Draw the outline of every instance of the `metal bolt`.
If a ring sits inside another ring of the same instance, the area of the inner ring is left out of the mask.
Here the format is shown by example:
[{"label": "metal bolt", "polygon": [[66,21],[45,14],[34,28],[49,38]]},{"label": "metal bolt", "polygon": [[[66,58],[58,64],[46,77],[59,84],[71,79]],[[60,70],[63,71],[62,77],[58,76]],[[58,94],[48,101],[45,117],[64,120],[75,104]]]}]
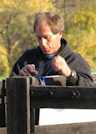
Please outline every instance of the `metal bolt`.
[{"label": "metal bolt", "polygon": [[73,95],[76,96],[76,92],[74,91],[73,90]]},{"label": "metal bolt", "polygon": [[19,100],[20,103],[23,101]]},{"label": "metal bolt", "polygon": [[51,90],[50,95],[53,95],[53,92]]},{"label": "metal bolt", "polygon": [[13,91],[11,93],[13,96]]},{"label": "metal bolt", "polygon": [[32,90],[31,92],[32,96],[34,93]]}]

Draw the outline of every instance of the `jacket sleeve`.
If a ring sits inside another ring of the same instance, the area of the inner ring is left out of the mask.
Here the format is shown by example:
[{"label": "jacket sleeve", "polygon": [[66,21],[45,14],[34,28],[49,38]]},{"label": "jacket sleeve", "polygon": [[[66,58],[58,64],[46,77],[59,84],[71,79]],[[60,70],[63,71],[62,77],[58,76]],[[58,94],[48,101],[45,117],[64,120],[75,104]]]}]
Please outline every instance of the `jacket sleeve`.
[{"label": "jacket sleeve", "polygon": [[21,68],[25,66],[26,63],[27,65],[26,61],[27,63],[25,56],[26,58],[26,53],[25,53],[20,57],[19,58],[14,65],[11,72],[10,77],[14,76],[19,75],[19,72]]},{"label": "jacket sleeve", "polygon": [[71,70],[75,70],[77,74],[77,78],[72,81],[72,82],[67,79],[67,85],[72,86],[80,86],[85,87],[83,86],[92,87],[94,86],[93,80],[91,74],[91,69],[89,65],[80,54],[75,53],[75,54],[69,65],[69,68],[70,66]]},{"label": "jacket sleeve", "polygon": [[36,49],[28,49],[30,50],[26,50],[18,59],[14,65],[11,72],[10,77],[17,75],[19,75],[19,71],[25,66],[28,64],[33,64],[37,59],[36,58],[37,56]]},{"label": "jacket sleeve", "polygon": [[75,86],[88,87],[94,87],[94,85],[92,77],[84,74],[81,74],[77,73],[77,77],[74,81],[70,81],[68,78],[66,84],[68,86]]},{"label": "jacket sleeve", "polygon": [[77,85],[80,86],[93,87],[94,87],[93,79],[92,79],[91,75],[79,74],[78,75]]}]

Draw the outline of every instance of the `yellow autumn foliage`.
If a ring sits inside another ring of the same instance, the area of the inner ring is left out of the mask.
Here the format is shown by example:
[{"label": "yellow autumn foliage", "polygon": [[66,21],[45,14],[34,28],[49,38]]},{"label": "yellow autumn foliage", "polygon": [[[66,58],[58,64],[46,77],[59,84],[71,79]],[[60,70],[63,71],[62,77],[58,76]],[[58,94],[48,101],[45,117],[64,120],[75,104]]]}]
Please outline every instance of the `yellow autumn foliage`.
[{"label": "yellow autumn foliage", "polygon": [[96,61],[96,16],[95,12],[91,11],[93,10],[89,8],[84,8],[80,10],[77,10],[79,11],[75,14],[74,19],[74,23],[73,27],[69,29],[67,36],[66,36],[69,41],[69,43],[74,51],[80,53],[89,64],[91,67],[92,68],[96,68],[96,63],[95,65]]},{"label": "yellow autumn foliage", "polygon": [[[65,26],[65,36],[71,46],[72,49],[77,52],[81,54],[90,65],[92,68],[96,67],[95,62],[96,64],[96,9],[93,9],[92,3],[96,3],[96,0],[90,1],[91,5],[88,6],[88,1],[86,6],[85,4],[84,6],[85,1],[84,0],[82,1],[78,0],[79,4],[81,3],[82,7],[80,5],[75,8],[74,9],[75,2],[71,1],[70,2],[61,0],[62,1],[52,0],[0,0],[0,37],[1,35],[0,41],[0,45],[5,46],[7,50],[6,54],[2,54],[3,49],[6,50],[0,46],[0,56],[6,59],[2,60],[0,58],[0,69],[7,68],[8,61],[7,58],[9,56],[10,68],[12,67],[14,63],[14,59],[17,59],[21,54],[23,52],[27,49],[35,47],[37,44],[35,36],[33,30],[33,26],[32,26],[34,18],[33,14],[36,12],[41,11],[47,11],[56,12],[60,14],[65,17],[64,20],[66,25]],[[58,6],[58,2],[61,2],[62,5],[61,8]],[[70,7],[70,3],[74,3],[72,7]],[[6,67],[2,67],[3,64]],[[0,72],[2,72],[1,69]],[[5,61],[4,63],[2,62]],[[7,54],[8,51],[8,55]]]},{"label": "yellow autumn foliage", "polygon": [[0,0],[1,1],[0,4],[1,9],[0,10],[4,9],[5,8],[10,8],[10,10],[13,8],[18,11],[21,12],[22,12],[25,13],[23,12],[29,13],[31,11],[33,13],[41,10],[44,11],[51,11],[49,10],[54,11],[55,11],[55,9],[53,3],[57,0]]},{"label": "yellow autumn foliage", "polygon": [[74,24],[79,24],[77,25],[83,29],[89,30],[90,28],[94,27],[95,24],[96,26],[96,17],[95,12],[93,12],[91,8],[89,8],[81,9],[83,8],[79,9],[74,17]]},{"label": "yellow autumn foliage", "polygon": [[4,48],[0,45],[0,75],[7,76],[9,75],[9,71],[8,58],[7,60],[8,55],[6,49]]},{"label": "yellow autumn foliage", "polygon": [[75,33],[74,31],[74,34],[68,34],[67,37],[68,41],[69,39],[69,43],[74,51],[80,53],[89,64],[91,67],[91,68],[95,68],[96,66],[95,61],[96,63],[96,34],[95,30],[91,29],[90,28],[90,32],[88,32],[79,30]]},{"label": "yellow autumn foliage", "polygon": [[[0,45],[5,46],[6,46],[7,52],[8,52],[8,56],[9,60],[10,68],[12,67],[14,63],[14,59],[17,59],[20,54],[25,50],[33,47],[37,45],[37,42],[36,42],[33,30],[33,25],[32,27],[33,21],[34,20],[33,18],[34,16],[32,15],[36,12],[41,11],[48,11],[55,12],[56,8],[55,9],[54,2],[57,0],[0,0],[0,37],[1,35]],[[27,44],[29,45],[26,45]],[[18,46],[20,47],[17,47]]]}]

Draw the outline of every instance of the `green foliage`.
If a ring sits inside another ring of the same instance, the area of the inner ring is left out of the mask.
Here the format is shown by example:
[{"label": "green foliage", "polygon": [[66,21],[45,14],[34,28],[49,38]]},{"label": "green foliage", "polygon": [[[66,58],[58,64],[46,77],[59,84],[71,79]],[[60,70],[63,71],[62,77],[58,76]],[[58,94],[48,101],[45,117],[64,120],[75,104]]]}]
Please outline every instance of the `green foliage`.
[{"label": "green foliage", "polygon": [[96,28],[96,17],[95,12],[93,12],[91,8],[85,8],[78,10],[78,11],[75,16],[74,19],[74,23],[79,27],[77,28],[82,28],[80,29],[85,30],[90,31],[91,27],[92,29],[95,28]]},{"label": "green foliage", "polygon": [[7,58],[8,54],[7,55],[6,49],[4,49],[1,45],[0,48],[0,75],[7,76],[9,75],[9,67]]},{"label": "green foliage", "polygon": [[7,76],[1,76],[0,74],[0,81],[1,81],[7,78]]},{"label": "green foliage", "polygon": [[92,68],[96,67],[95,62],[96,64],[96,29],[95,31],[96,27],[96,16],[95,12],[91,11],[93,10],[89,8],[84,8],[81,10],[77,10],[79,11],[75,14],[74,19],[74,25],[71,25],[70,28],[66,29],[68,30],[67,33],[66,37],[69,41],[73,50],[81,54],[86,60]]},{"label": "green foliage", "polygon": [[93,68],[91,69],[93,73],[95,72],[96,74],[96,68]]},{"label": "green foliage", "polygon": [[0,31],[1,37],[0,44],[2,44],[6,49],[8,53],[8,59],[10,66],[11,67],[12,67],[15,61],[14,62],[14,58],[15,60],[27,49],[32,48],[37,46],[37,43],[36,38],[33,31],[33,26],[32,26],[34,18],[34,13],[40,11],[50,11],[55,12],[56,8],[55,9],[53,2],[54,4],[55,0],[15,0],[1,0],[0,3]]},{"label": "green foliage", "polygon": [[[6,50],[6,59],[5,63],[8,64],[7,62],[9,62],[10,67],[12,67],[14,63],[21,54],[27,49],[35,47],[38,45],[36,39],[33,29],[33,27],[34,13],[40,11],[47,11],[56,12],[63,16],[64,16],[65,26],[65,30],[66,38],[74,51],[78,52],[87,60],[90,65],[90,66],[94,68],[96,61],[96,14],[96,10],[95,6],[96,4],[96,0],[91,1],[87,0],[76,0],[72,1],[68,0],[0,0],[0,44],[4,50]],[[4,63],[1,62],[4,61],[0,59],[0,64],[2,65],[1,69],[6,67],[3,67]],[[0,55],[2,55],[1,48],[0,50]]]}]

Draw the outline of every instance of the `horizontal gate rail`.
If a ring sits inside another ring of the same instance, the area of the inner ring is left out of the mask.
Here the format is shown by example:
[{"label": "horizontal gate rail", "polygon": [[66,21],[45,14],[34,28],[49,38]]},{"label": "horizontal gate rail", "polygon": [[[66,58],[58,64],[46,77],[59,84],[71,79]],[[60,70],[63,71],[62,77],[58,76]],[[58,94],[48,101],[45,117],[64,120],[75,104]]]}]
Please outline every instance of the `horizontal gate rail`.
[{"label": "horizontal gate rail", "polygon": [[[40,108],[62,108],[85,109],[96,109],[96,87],[92,88],[84,87],[72,86],[61,86],[63,85],[56,86],[52,85],[42,86],[40,85],[39,80],[34,77],[22,77],[18,76],[20,77],[7,78],[6,81],[6,82],[3,86],[4,90],[4,92],[0,92],[0,96],[3,96],[3,99],[1,101],[3,100],[3,105],[4,103],[4,96],[7,96],[7,134],[26,134],[35,133],[35,127],[36,121],[35,116],[38,121],[38,111],[36,116],[36,111]],[[6,89],[5,91],[5,87],[4,85],[6,85]],[[48,81],[50,84],[49,78]]]}]

